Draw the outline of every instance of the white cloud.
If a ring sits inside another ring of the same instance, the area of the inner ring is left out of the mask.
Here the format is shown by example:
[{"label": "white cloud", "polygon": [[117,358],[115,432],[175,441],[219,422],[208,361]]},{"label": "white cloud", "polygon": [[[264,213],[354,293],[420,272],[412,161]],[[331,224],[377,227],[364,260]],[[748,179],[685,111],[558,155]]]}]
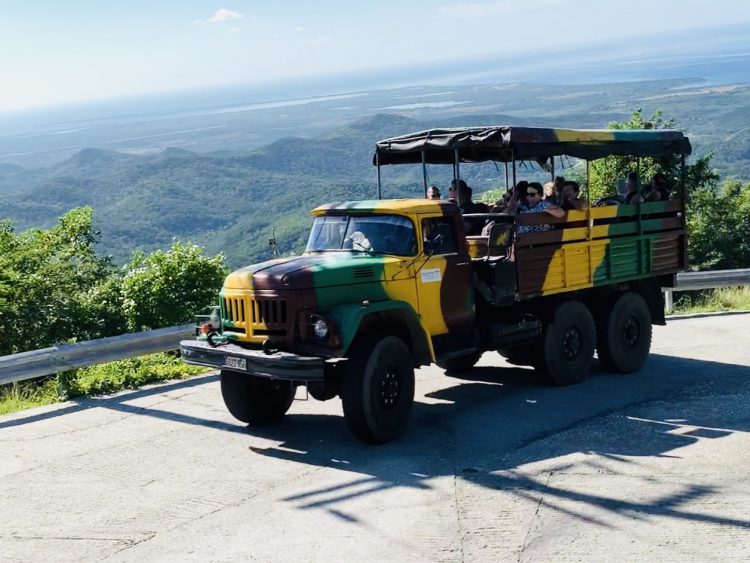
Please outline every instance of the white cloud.
[{"label": "white cloud", "polygon": [[303,26],[297,26],[294,31],[297,33],[301,33],[305,31],[306,28]]},{"label": "white cloud", "polygon": [[239,31],[239,27],[235,26],[229,29],[230,32],[235,33]]},{"label": "white cloud", "polygon": [[515,0],[496,0],[491,2],[487,2],[470,4],[454,4],[444,5],[438,8],[438,12],[444,15],[463,18],[478,18],[503,13],[526,11],[566,4],[569,0],[527,0],[523,1]]},{"label": "white cloud", "polygon": [[216,11],[210,19],[206,20],[210,23],[219,23],[242,18],[244,14],[225,8],[221,8]]}]

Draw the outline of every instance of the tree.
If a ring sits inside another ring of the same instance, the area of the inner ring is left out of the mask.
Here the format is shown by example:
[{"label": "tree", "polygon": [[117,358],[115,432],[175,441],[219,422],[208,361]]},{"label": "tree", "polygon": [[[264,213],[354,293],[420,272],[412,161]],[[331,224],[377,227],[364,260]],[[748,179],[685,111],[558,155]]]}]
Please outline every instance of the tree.
[{"label": "tree", "polygon": [[95,250],[100,235],[93,227],[93,214],[90,207],[72,209],[60,218],[57,225],[48,230],[33,229],[17,235],[11,222],[0,220],[0,355],[47,347],[62,342],[85,340],[120,334],[128,331],[174,325],[190,321],[193,314],[213,303],[225,273],[223,256],[205,257],[201,248],[189,243],[175,242],[168,252],[157,251],[150,255],[135,254],[130,264],[123,269],[114,268],[108,257],[100,257]]},{"label": "tree", "polygon": [[[638,171],[640,179],[650,178],[658,172],[664,173],[674,186],[679,185],[680,169],[680,157],[676,155],[668,155],[660,158],[643,157],[639,159],[629,156],[613,156],[591,162],[589,184],[590,196],[593,201],[601,197],[613,195],[615,186],[632,171]],[[665,119],[661,111],[656,111],[650,118],[645,119],[640,108],[633,112],[629,121],[623,122],[612,122],[608,124],[609,129],[619,130],[636,129],[642,130],[669,129],[676,125],[673,119]]]},{"label": "tree", "polygon": [[690,263],[695,269],[730,269],[750,267],[750,184],[743,184],[736,180],[728,180],[719,188],[703,186],[693,192],[688,210],[689,245]]},{"label": "tree", "polygon": [[215,303],[226,272],[223,256],[205,257],[201,248],[195,244],[175,242],[167,252],[159,250],[147,256],[142,253],[136,253],[125,271],[121,286],[124,314],[129,330],[139,330],[176,325],[192,321],[194,314]]},{"label": "tree", "polygon": [[[685,170],[685,186],[687,222],[689,231],[688,246],[690,264],[694,269],[741,268],[750,266],[750,184],[744,186],[734,179],[719,186],[720,175],[710,166],[713,153],[709,152],[687,166]],[[612,190],[619,180],[635,169],[636,163],[633,158],[614,156],[592,162],[590,168],[590,182],[592,199],[612,194]],[[661,172],[671,179],[674,186],[679,185],[680,173],[680,158],[674,154],[664,157],[656,158],[642,157],[637,164],[642,178],[652,177],[656,172]],[[610,129],[656,129],[671,128],[675,126],[674,120],[668,120],[658,111],[647,120],[643,117],[641,109],[636,109],[628,122],[619,123],[615,122],[609,124]]]},{"label": "tree", "polygon": [[9,222],[0,223],[0,355],[49,346],[57,342],[101,336],[97,322],[89,313],[87,301],[90,290],[106,280],[113,270],[110,260],[97,256],[95,248],[100,233],[93,229],[91,207],[74,209],[62,216],[56,226],[48,230],[33,229],[17,235]]}]

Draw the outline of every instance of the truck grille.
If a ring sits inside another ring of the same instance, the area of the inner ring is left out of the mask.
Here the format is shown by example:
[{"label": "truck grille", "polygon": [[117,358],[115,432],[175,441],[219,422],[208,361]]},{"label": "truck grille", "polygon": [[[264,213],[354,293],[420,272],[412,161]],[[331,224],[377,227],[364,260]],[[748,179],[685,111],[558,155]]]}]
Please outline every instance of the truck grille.
[{"label": "truck grille", "polygon": [[231,321],[231,327],[225,326],[225,330],[249,336],[285,336],[287,332],[287,301],[282,299],[262,299],[247,297],[223,297],[224,319]]}]

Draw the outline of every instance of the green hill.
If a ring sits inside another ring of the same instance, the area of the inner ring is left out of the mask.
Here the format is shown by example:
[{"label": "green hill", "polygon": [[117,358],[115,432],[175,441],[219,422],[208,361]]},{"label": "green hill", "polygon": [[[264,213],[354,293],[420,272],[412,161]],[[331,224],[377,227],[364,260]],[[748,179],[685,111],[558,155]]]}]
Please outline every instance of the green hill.
[{"label": "green hill", "polygon": [[0,170],[0,185],[23,182],[24,188],[16,188],[14,197],[6,197],[0,207],[0,216],[13,219],[18,230],[52,225],[58,217],[73,207],[88,205],[95,209],[95,221],[102,234],[102,250],[122,263],[137,249],[148,251],[169,245],[173,238],[192,240],[206,246],[209,253],[224,252],[233,266],[270,255],[268,240],[274,228],[281,252],[299,250],[304,244],[309,223],[309,210],[323,202],[339,199],[359,199],[375,195],[375,171],[370,163],[375,139],[416,128],[414,121],[394,116],[376,116],[316,140],[287,138],[247,154],[200,154],[178,149],[169,149],[152,155],[136,155],[97,149],[84,149],[62,162],[40,172],[9,165]]},{"label": "green hill", "polygon": [[[199,153],[172,148],[148,155],[87,148],[48,168],[24,168],[14,165],[0,165],[0,217],[14,220],[19,231],[32,227],[48,227],[71,208],[86,205],[93,207],[95,222],[102,235],[101,251],[112,255],[116,263],[126,262],[134,250],[150,251],[168,246],[174,238],[203,244],[209,253],[224,252],[231,267],[271,256],[268,240],[274,229],[281,253],[299,251],[305,243],[312,208],[327,201],[374,197],[376,193],[376,173],[371,161],[376,140],[425,128],[504,123],[564,127],[604,127],[610,120],[619,120],[628,113],[614,104],[586,107],[573,95],[575,103],[559,114],[546,113],[543,117],[492,113],[447,114],[425,122],[403,115],[375,114],[316,138],[285,137],[254,151]],[[658,104],[691,135],[696,156],[715,149],[714,163],[723,173],[750,178],[750,125],[747,114],[736,114],[750,104],[750,88],[740,88],[707,93],[700,101],[709,102],[713,119],[696,108],[697,97],[675,93],[643,105]],[[420,167],[390,167],[383,169],[384,197],[419,196],[423,192]],[[504,184],[504,171],[488,163],[462,168],[462,174],[478,192]],[[429,167],[429,180],[445,188],[450,178],[450,167]]]}]

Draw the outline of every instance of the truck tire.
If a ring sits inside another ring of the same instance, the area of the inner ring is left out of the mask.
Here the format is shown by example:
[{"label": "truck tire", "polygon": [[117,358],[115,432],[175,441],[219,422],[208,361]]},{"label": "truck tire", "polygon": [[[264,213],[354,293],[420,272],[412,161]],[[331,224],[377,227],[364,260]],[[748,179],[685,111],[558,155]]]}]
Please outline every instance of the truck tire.
[{"label": "truck tire", "polygon": [[622,373],[630,373],[639,370],[642,366],[649,354],[652,336],[652,328],[650,310],[644,298],[639,293],[629,292],[621,295],[605,313],[600,320],[597,335],[597,352],[601,365],[606,369]]},{"label": "truck tire", "polygon": [[472,369],[481,357],[483,355],[479,350],[468,354],[438,361],[436,362],[439,367],[447,371],[453,371],[457,372],[462,371],[466,371]]},{"label": "truck tire", "polygon": [[395,336],[379,337],[376,342],[361,340],[355,345],[349,356],[349,360],[343,380],[342,399],[344,415],[347,425],[357,438],[367,443],[384,443],[393,439],[406,427],[411,411],[414,394],[414,374],[413,361],[410,351],[401,339]]},{"label": "truck tire", "polygon": [[596,342],[596,329],[594,320],[588,308],[582,303],[578,301],[568,301],[557,307],[553,321],[545,328],[540,353],[540,363],[538,368],[556,384],[562,386],[577,383],[583,380],[588,376]]},{"label": "truck tire", "polygon": [[288,410],[293,401],[295,393],[294,385],[290,382],[276,380],[229,371],[221,371],[221,390],[224,403],[231,414],[240,421],[253,425],[264,425],[279,421]]}]

